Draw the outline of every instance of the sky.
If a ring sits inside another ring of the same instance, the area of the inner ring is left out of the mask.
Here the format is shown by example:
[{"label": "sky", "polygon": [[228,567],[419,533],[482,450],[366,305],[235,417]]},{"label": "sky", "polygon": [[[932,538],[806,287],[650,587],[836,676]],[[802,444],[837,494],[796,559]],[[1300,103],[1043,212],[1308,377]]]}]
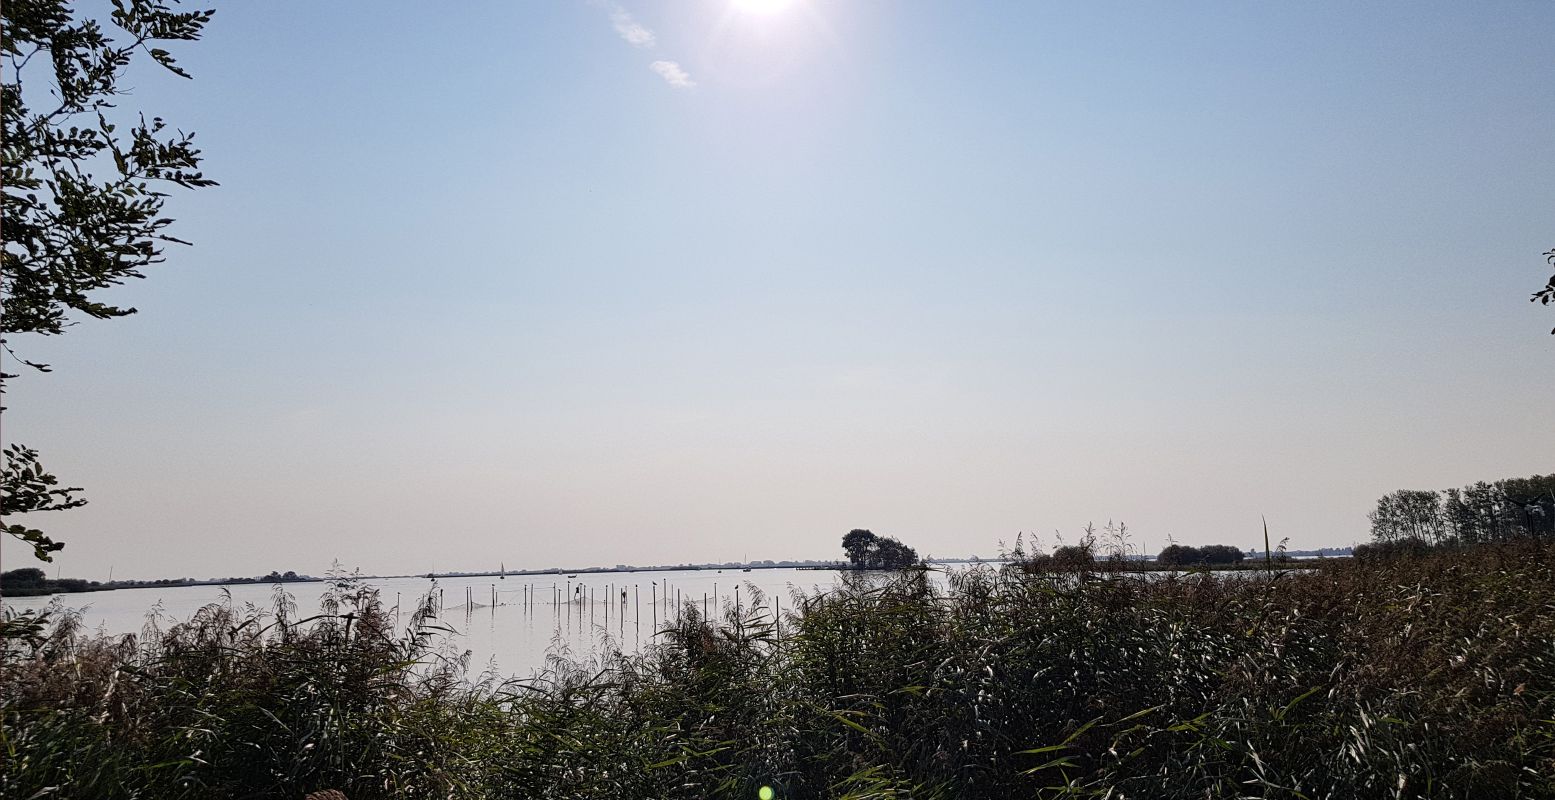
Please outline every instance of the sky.
[{"label": "sky", "polygon": [[[3,436],[30,445],[91,504],[34,521],[68,544],[49,571],[91,579],[322,573],[333,561],[371,573],[839,557],[842,534],[863,526],[935,556],[993,555],[1022,531],[1048,547],[1076,540],[1087,522],[1123,521],[1148,553],[1168,542],[1262,546],[1264,529],[1298,549],[1365,541],[1368,511],[1383,493],[1555,471],[1555,314],[1527,300],[1549,277],[1541,253],[1555,246],[1555,6],[1548,3],[932,3],[802,0],[564,1],[544,3],[221,3],[203,41],[170,47],[194,80],[133,70],[124,104],[196,132],[217,187],[172,197],[173,234],[194,243],[104,299],[141,312],[12,345],[55,369],[9,382]],[[6,568],[28,564],[6,536]]]}]

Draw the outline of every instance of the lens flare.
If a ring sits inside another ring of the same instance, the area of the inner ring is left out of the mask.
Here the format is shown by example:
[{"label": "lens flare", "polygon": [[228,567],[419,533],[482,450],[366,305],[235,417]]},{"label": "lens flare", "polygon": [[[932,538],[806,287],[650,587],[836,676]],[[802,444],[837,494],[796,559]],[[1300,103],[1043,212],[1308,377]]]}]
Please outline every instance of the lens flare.
[{"label": "lens flare", "polygon": [[793,4],[793,0],[731,0],[733,7],[740,11],[757,14],[776,14],[786,9]]}]

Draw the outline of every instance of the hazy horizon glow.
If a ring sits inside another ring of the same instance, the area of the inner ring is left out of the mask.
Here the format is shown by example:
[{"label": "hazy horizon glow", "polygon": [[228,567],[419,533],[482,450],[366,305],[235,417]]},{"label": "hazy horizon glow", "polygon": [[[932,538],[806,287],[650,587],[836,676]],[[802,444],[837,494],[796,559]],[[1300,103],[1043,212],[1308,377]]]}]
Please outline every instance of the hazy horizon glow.
[{"label": "hazy horizon glow", "polygon": [[[11,345],[56,371],[24,374],[7,387],[4,440],[26,442],[91,505],[36,521],[68,545],[56,562],[62,575],[95,578],[323,573],[333,559],[371,573],[835,557],[845,531],[865,526],[935,556],[991,555],[1020,531],[1073,541],[1087,522],[1126,521],[1150,552],[1176,541],[1262,546],[1261,516],[1297,549],[1361,542],[1374,499],[1396,488],[1438,488],[1555,470],[1555,344],[1548,310],[1528,303],[1555,237],[1554,7],[1544,4],[1090,5],[1074,8],[792,2],[768,15],[725,0],[651,4],[578,1],[544,6],[483,4],[435,13],[405,2],[354,9],[292,2],[222,6],[203,41],[175,49],[192,82],[144,72],[125,104],[197,132],[219,187],[173,198],[174,234],[195,243],[110,299],[142,313]],[[5,568],[33,565],[7,540]]]}]

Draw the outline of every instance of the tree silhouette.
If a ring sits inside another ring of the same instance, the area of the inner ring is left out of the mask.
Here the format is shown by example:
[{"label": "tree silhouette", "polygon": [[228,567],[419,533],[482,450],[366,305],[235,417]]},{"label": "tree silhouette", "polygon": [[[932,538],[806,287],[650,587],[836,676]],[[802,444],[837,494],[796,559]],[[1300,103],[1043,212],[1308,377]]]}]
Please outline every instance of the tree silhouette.
[{"label": "tree silhouette", "polygon": [[[73,323],[72,314],[107,320],[135,312],[100,301],[97,292],[142,276],[143,268],[162,262],[164,243],[185,243],[166,232],[173,221],[162,214],[166,187],[198,188],[215,185],[198,171],[200,152],[192,144],[193,134],[170,129],[162,118],[118,113],[117,99],[129,93],[119,83],[138,53],[178,76],[190,77],[159,42],[197,40],[213,11],[175,11],[165,0],[114,0],[110,17],[117,39],[108,36],[99,20],[77,18],[67,0],[31,0],[3,4],[3,55],[9,68],[0,89],[0,112],[4,129],[3,196],[4,242],[0,263],[0,346],[10,353],[11,334],[59,335]],[[75,508],[86,503],[40,466],[36,450],[14,444],[5,451],[0,516]],[[47,562],[64,544],[27,525],[8,523],[4,531],[32,545],[36,557]],[[17,356],[18,361],[44,373],[49,367]]]},{"label": "tree silhouette", "polygon": [[861,568],[867,566],[871,554],[878,540],[877,536],[867,529],[853,529],[842,538],[842,546],[851,564],[855,567]]},{"label": "tree silhouette", "polygon": [[916,551],[893,537],[880,537],[865,529],[854,529],[843,537],[842,546],[852,566],[861,569],[905,569],[917,564],[919,560]]},{"label": "tree silhouette", "polygon": [[1201,562],[1203,558],[1203,552],[1195,547],[1176,544],[1172,544],[1161,550],[1156,559],[1158,564],[1174,566],[1183,566],[1196,564]]},{"label": "tree silhouette", "polygon": [[[1543,288],[1533,294],[1532,301],[1539,302],[1544,305],[1548,305],[1555,301],[1555,275],[1552,275],[1547,285]],[[1546,264],[1555,269],[1555,249],[1552,249],[1545,253]],[[1555,328],[1550,332],[1555,336]]]}]

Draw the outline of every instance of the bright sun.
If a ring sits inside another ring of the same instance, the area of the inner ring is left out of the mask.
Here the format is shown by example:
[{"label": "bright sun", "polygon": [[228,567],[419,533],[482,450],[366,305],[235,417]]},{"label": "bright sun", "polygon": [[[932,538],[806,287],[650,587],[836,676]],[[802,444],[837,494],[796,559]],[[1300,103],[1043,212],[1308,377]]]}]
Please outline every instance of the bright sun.
[{"label": "bright sun", "polygon": [[781,12],[793,4],[793,0],[731,0],[733,7],[743,12],[766,15]]}]

